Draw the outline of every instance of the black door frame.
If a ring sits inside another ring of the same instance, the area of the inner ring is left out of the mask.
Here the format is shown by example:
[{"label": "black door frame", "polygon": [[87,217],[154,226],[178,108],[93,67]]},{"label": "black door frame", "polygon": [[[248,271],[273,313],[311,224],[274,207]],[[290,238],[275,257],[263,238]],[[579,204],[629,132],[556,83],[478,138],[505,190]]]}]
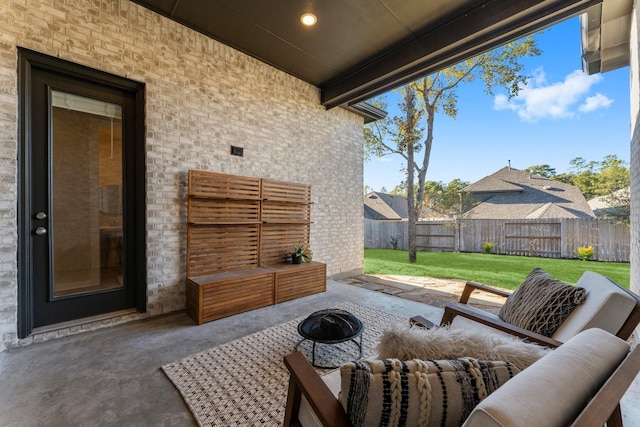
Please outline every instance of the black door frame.
[{"label": "black door frame", "polygon": [[18,337],[22,339],[30,335],[33,329],[33,298],[31,286],[31,264],[29,259],[31,240],[32,225],[30,208],[31,204],[31,154],[29,150],[31,146],[30,118],[31,104],[31,70],[36,68],[61,74],[77,79],[111,87],[129,92],[135,97],[135,148],[133,158],[126,157],[125,168],[134,168],[135,182],[133,186],[128,184],[125,191],[127,206],[126,219],[132,226],[133,240],[127,251],[127,268],[132,268],[130,276],[136,289],[136,309],[140,312],[145,312],[147,304],[146,265],[146,181],[144,107],[145,103],[145,84],[26,49],[18,47],[18,88],[19,92],[18,105],[18,212],[18,323],[17,327]]}]

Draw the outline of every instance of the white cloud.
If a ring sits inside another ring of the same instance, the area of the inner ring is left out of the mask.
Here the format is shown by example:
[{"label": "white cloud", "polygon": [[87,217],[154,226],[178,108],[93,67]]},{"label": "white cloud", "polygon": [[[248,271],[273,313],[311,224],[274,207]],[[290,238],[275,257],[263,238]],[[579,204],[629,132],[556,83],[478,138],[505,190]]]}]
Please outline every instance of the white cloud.
[{"label": "white cloud", "polygon": [[585,98],[592,86],[599,82],[602,78],[600,74],[588,75],[579,70],[574,71],[565,77],[564,81],[555,83],[548,83],[543,68],[538,68],[527,85],[522,88],[516,97],[509,99],[504,95],[497,95],[494,100],[494,109],[499,110],[511,110],[517,113],[522,120],[533,122],[543,118],[559,119],[575,117],[577,111],[585,113],[608,107],[614,101],[603,95],[599,94]]},{"label": "white cloud", "polygon": [[604,95],[600,94],[601,93],[596,93],[596,95],[586,98],[582,105],[581,104],[578,111],[587,113],[603,108],[608,108],[613,102],[613,100]]}]

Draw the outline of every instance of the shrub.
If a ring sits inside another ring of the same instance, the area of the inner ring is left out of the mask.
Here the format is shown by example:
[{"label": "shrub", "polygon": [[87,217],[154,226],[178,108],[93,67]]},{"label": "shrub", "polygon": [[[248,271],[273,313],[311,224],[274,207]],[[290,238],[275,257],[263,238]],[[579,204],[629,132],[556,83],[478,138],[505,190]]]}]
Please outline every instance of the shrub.
[{"label": "shrub", "polygon": [[579,259],[584,261],[589,260],[593,257],[594,253],[594,249],[592,245],[588,245],[590,246],[583,246],[579,247],[576,251],[576,255],[577,255]]},{"label": "shrub", "polygon": [[390,243],[392,247],[392,249],[397,250],[399,247],[399,240],[400,236],[398,235],[394,235],[390,237]]},{"label": "shrub", "polygon": [[485,253],[491,253],[492,250],[494,245],[490,242],[487,241],[483,243],[482,247],[482,251]]}]

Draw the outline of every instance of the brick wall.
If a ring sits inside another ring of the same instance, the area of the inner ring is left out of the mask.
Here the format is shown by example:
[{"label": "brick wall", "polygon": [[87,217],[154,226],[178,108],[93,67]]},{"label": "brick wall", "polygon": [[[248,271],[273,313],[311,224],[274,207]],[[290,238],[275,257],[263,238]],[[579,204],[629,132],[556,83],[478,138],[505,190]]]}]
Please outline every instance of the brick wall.
[{"label": "brick wall", "polygon": [[630,43],[631,48],[630,51],[631,56],[630,61],[630,90],[631,144],[630,159],[631,181],[631,254],[630,258],[631,270],[631,289],[637,293],[640,293],[640,277],[638,273],[640,266],[640,119],[640,60],[639,56],[640,40],[640,28],[638,25],[638,19],[640,16],[637,6],[637,1],[634,1],[634,5]]},{"label": "brick wall", "polygon": [[[16,339],[17,299],[16,282],[17,218],[17,45],[146,83],[148,315],[156,315],[184,308],[186,171],[196,169],[301,182],[312,185],[312,228],[311,243],[315,259],[327,263],[329,276],[361,272],[363,264],[362,175],[362,118],[339,108],[327,111],[319,103],[319,91],[315,87],[125,0],[99,0],[88,2],[65,0],[9,0],[0,2],[0,238],[0,349],[122,322],[141,317],[130,314],[21,340]],[[230,157],[230,144],[244,146],[244,158]]]}]

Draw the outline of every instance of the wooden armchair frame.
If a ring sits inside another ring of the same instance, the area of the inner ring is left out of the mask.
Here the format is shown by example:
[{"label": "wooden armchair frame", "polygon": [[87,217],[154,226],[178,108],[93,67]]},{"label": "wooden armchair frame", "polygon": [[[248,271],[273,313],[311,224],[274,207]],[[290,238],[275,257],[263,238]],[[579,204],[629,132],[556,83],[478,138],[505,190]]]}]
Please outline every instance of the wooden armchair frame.
[{"label": "wooden armchair frame", "polygon": [[623,427],[622,415],[620,405],[620,401],[634,380],[640,370],[640,346],[636,346],[626,357],[605,383],[597,392],[589,403],[571,425],[571,427],[579,427],[602,426],[606,423],[606,427]]},{"label": "wooden armchair frame", "polygon": [[284,362],[290,373],[290,379],[285,414],[284,427],[301,427],[298,417],[302,398],[303,395],[323,426],[340,427],[350,427],[351,425],[347,415],[342,406],[301,352],[294,352],[285,356]]}]

